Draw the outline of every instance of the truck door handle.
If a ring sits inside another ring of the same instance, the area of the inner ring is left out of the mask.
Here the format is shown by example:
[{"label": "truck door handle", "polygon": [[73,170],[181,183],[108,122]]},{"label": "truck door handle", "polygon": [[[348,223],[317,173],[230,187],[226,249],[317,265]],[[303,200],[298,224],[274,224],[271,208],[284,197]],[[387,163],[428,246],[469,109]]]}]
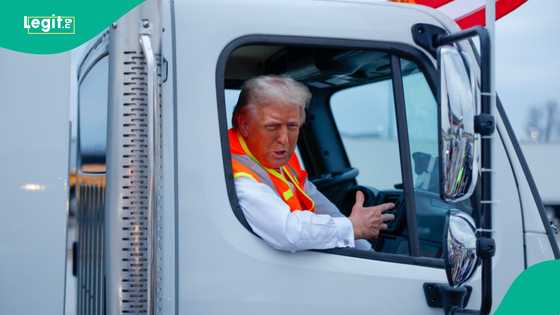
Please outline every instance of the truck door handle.
[{"label": "truck door handle", "polygon": [[157,196],[159,161],[160,134],[159,111],[159,100],[157,67],[156,60],[152,45],[150,24],[149,20],[142,20],[142,29],[139,40],[146,60],[147,72],[148,138],[149,155],[148,172],[148,193],[147,195],[149,223],[148,230],[148,277],[147,286],[148,300],[147,302],[148,314],[155,314],[155,299],[156,281],[157,277],[156,272],[156,234],[156,222]]}]

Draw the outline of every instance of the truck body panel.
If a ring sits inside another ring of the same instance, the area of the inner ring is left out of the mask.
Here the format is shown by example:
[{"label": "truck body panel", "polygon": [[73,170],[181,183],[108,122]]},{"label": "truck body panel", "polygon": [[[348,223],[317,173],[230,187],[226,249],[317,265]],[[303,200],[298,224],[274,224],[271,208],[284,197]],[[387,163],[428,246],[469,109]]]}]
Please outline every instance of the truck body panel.
[{"label": "truck body panel", "polygon": [[[425,283],[448,283],[442,259],[417,260],[379,255],[354,256],[335,251],[284,252],[273,249],[242,224],[228,167],[227,111],[224,94],[225,71],[230,53],[241,45],[254,44],[321,45],[331,47],[358,47],[370,43],[392,44],[393,51],[405,46],[421,55],[427,68],[437,71],[436,59],[415,43],[410,30],[417,23],[433,24],[454,33],[459,29],[453,20],[434,10],[410,5],[353,1],[212,1],[196,2],[179,0],[142,4],[120,19],[104,35],[104,49],[98,43],[85,50],[95,50],[96,55],[83,58],[83,63],[94,68],[98,57],[108,56],[108,130],[98,130],[106,140],[100,171],[90,172],[82,155],[87,155],[79,141],[76,156],[70,156],[70,135],[68,123],[82,118],[70,118],[72,111],[80,109],[80,84],[70,80],[83,79],[87,74],[76,70],[64,72],[59,69],[69,69],[69,56],[34,57],[0,51],[1,82],[8,82],[7,104],[15,104],[0,119],[5,135],[15,134],[0,151],[9,180],[0,182],[6,197],[2,201],[18,212],[3,211],[0,239],[17,240],[18,245],[0,248],[2,261],[1,314],[63,313],[65,268],[77,267],[77,314],[104,314],[117,314],[127,307],[121,295],[128,271],[122,257],[129,255],[122,248],[122,196],[120,172],[122,165],[122,124],[118,120],[127,70],[122,65],[130,59],[120,53],[134,54],[141,65],[144,55],[136,44],[141,20],[159,14],[162,29],[154,41],[156,53],[161,55],[158,74],[161,80],[161,137],[157,153],[162,167],[157,170],[155,246],[155,301],[155,314],[227,314],[231,313],[300,314],[318,313],[323,314],[442,314],[442,309],[428,306],[423,289]],[[492,228],[497,250],[493,262],[493,305],[495,309],[518,274],[531,265],[554,257],[552,244],[513,143],[506,130],[504,119],[495,111],[497,130],[493,137]],[[77,266],[66,266],[66,233],[69,202],[68,173],[73,161],[77,161],[77,177],[78,219],[88,209],[103,220],[78,222]],[[481,302],[481,271],[479,267],[475,274],[466,284],[473,288],[467,309],[479,309]],[[26,80],[9,77],[10,72],[33,73],[36,68],[43,69],[41,74]],[[88,189],[91,178],[99,179],[93,208],[86,204],[95,198]],[[472,58],[477,54],[468,41],[458,44],[464,53]],[[43,87],[33,94],[22,91],[31,81]],[[450,205],[434,198],[432,205],[440,208]],[[37,303],[26,303],[28,296],[41,296]],[[9,58],[17,58],[21,63],[3,63]],[[105,205],[105,179],[108,187]],[[143,295],[137,303],[143,308]],[[38,260],[42,268],[33,268]],[[44,82],[47,72],[51,80]]]},{"label": "truck body panel", "polygon": [[547,205],[560,205],[560,195],[557,190],[556,180],[560,175],[558,170],[553,163],[555,157],[560,155],[560,146],[556,143],[524,143],[522,145],[523,151],[530,164],[531,172],[535,178],[544,204]]},{"label": "truck body panel", "polygon": [[[323,2],[274,2],[261,7],[250,3],[207,2],[194,4],[185,2],[175,2],[177,73],[177,138],[178,214],[179,312],[190,311],[197,314],[236,312],[279,314],[287,312],[301,314],[310,312],[328,314],[351,310],[354,314],[368,314],[375,310],[380,313],[406,314],[413,313],[437,314],[441,310],[428,308],[421,287],[423,282],[445,282],[445,272],[440,269],[359,259],[322,253],[308,252],[294,254],[279,252],[271,248],[246,230],[233,214],[224,176],[222,151],[216,104],[216,71],[219,56],[230,42],[245,35],[256,34],[376,40],[389,40],[411,43],[410,26],[416,22],[434,22],[429,16],[419,16],[415,10],[404,10],[388,5]],[[390,26],[386,22],[387,16],[392,16],[401,27]],[[383,295],[388,287],[398,288],[399,294]],[[411,303],[401,303],[404,295]],[[291,298],[295,293],[303,298]]]}]

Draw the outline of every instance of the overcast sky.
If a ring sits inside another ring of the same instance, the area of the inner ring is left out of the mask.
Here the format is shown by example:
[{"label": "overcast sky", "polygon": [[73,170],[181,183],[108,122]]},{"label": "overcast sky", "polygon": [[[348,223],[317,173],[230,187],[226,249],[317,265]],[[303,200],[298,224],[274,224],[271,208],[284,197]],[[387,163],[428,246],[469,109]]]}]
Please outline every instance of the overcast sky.
[{"label": "overcast sky", "polygon": [[496,83],[498,92],[506,109],[519,139],[527,139],[525,130],[527,119],[528,108],[534,105],[542,105],[552,99],[560,103],[560,0],[530,0],[515,11],[504,17],[496,22]]}]

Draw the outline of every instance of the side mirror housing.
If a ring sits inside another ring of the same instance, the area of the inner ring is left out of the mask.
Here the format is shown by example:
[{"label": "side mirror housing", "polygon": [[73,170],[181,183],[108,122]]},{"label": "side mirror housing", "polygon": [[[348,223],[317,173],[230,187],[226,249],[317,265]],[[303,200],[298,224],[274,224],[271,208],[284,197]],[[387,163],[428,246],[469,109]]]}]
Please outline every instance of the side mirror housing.
[{"label": "side mirror housing", "polygon": [[445,268],[448,280],[450,286],[455,287],[459,287],[471,278],[479,264],[479,258],[477,255],[477,239],[475,225],[473,219],[467,214],[463,212],[455,210],[451,210],[447,215],[444,232],[443,249]]},{"label": "side mirror housing", "polygon": [[470,77],[466,68],[464,58],[454,46],[445,45],[438,48],[438,58],[440,74],[439,90],[440,104],[440,152],[441,196],[444,201],[457,202],[471,197],[477,182],[479,171],[479,157],[478,142],[475,137],[475,114],[480,98],[478,91],[478,82],[472,69]]}]

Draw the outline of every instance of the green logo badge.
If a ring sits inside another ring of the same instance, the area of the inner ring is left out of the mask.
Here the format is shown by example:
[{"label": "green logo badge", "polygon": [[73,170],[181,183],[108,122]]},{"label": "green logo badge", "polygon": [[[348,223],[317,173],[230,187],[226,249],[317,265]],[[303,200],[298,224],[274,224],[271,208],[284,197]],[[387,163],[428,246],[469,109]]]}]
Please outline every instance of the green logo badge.
[{"label": "green logo badge", "polygon": [[8,1],[9,5],[3,6],[2,17],[0,21],[0,47],[20,52],[40,54],[50,54],[68,51],[101,34],[114,22],[145,0],[102,0],[88,1],[66,0],[27,0],[25,1]]},{"label": "green logo badge", "polygon": [[57,16],[53,14],[50,16],[24,16],[24,23],[23,25],[26,30],[28,35],[67,35],[76,34],[76,16]]}]

